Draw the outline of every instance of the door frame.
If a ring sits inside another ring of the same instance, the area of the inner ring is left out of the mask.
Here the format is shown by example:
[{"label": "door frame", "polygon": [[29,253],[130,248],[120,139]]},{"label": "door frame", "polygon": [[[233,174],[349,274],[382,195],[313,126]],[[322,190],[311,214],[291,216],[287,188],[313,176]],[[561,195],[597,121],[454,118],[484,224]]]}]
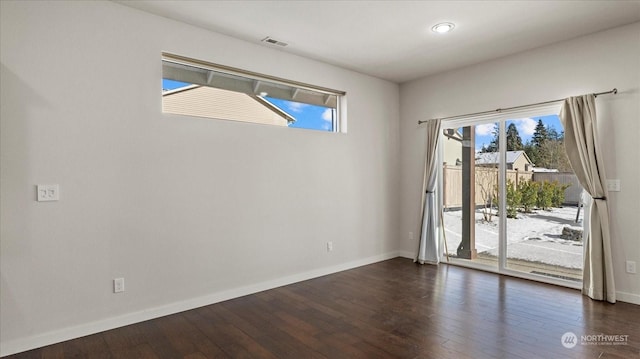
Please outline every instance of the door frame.
[{"label": "door frame", "polygon": [[[479,124],[490,123],[499,123],[499,153],[500,159],[498,169],[499,208],[506,209],[506,122],[510,120],[559,114],[562,103],[550,103],[507,111],[496,110],[495,112],[471,116],[460,116],[442,121],[442,128],[457,128]],[[465,259],[451,258],[443,263],[462,266],[485,271],[571,288],[576,289],[582,289],[582,281],[578,282],[518,271],[507,267],[507,219],[505,210],[500,210],[498,214],[499,221],[498,258],[498,267],[473,262]],[[443,208],[443,171],[438,171],[438,207],[442,214]],[[443,168],[444,146],[439,145],[438,152],[438,162],[439,168]],[[589,210],[589,205],[585,202],[583,216],[583,228],[586,227]],[[445,228],[440,228],[440,248],[444,249],[442,232]],[[445,135],[441,131],[439,144],[443,143]],[[437,225],[444,226],[443,222]],[[584,247],[583,245],[583,259],[584,257]]]}]

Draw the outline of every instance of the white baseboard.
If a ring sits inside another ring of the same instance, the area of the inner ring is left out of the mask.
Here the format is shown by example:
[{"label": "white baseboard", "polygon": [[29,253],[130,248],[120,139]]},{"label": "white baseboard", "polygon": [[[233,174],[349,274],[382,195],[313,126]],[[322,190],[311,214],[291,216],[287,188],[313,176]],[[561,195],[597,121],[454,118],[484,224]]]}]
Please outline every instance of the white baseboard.
[{"label": "white baseboard", "polygon": [[[414,254],[406,251],[396,251],[324,268],[318,269],[239,288],[232,289],[204,296],[132,313],[45,333],[0,343],[0,356],[5,356],[77,338],[160,317],[185,311],[239,297],[319,277],[398,257],[414,259]],[[616,295],[618,301],[640,305],[640,295],[617,291]]]},{"label": "white baseboard", "polygon": [[616,297],[617,301],[619,301],[633,304],[640,305],[640,296],[639,294],[635,294],[617,291],[616,293]]},{"label": "white baseboard", "polygon": [[247,286],[214,293],[204,296],[149,309],[67,328],[8,341],[1,343],[0,350],[0,356],[5,356],[93,334],[140,322],[205,306],[251,294],[339,272],[401,256],[397,251],[383,254],[336,265],[296,274]]}]

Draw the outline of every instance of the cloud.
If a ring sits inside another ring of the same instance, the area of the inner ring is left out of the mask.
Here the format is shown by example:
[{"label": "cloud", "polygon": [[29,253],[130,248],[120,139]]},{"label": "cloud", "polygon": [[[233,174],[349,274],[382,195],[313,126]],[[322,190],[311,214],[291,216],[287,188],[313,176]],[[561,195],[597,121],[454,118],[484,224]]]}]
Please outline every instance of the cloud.
[{"label": "cloud", "polygon": [[287,105],[288,109],[293,112],[299,113],[303,111],[303,110],[310,105],[302,103],[296,102],[288,102]]},{"label": "cloud", "polygon": [[[529,118],[523,118],[521,119],[516,119],[512,121],[516,126],[520,135],[527,137],[532,135],[535,131],[537,121],[533,119]],[[492,135],[495,126],[492,122],[487,124],[477,125],[475,128],[477,135],[482,136]]]},{"label": "cloud", "polygon": [[519,119],[513,120],[513,121],[517,128],[519,133],[523,135],[528,135],[528,136],[532,135],[535,131],[536,126],[538,122],[530,118],[522,118],[524,119]]},{"label": "cloud", "polygon": [[484,124],[475,126],[475,130],[476,134],[482,136],[491,135],[495,125],[494,123],[487,123],[489,124]]},{"label": "cloud", "polygon": [[333,112],[334,110],[331,108],[327,108],[322,114],[321,116],[324,121],[332,122],[334,117]]}]

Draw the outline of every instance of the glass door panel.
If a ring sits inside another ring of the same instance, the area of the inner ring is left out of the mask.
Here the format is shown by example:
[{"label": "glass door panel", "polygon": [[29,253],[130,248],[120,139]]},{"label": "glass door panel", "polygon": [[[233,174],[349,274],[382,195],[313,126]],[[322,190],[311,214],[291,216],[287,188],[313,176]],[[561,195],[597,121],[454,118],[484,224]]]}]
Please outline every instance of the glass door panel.
[{"label": "glass door panel", "polygon": [[444,133],[444,153],[442,183],[443,216],[446,245],[444,249],[448,256],[486,266],[498,267],[498,262],[500,217],[497,204],[499,140],[499,123],[490,122],[458,128],[445,128]]},{"label": "glass door panel", "polygon": [[582,203],[582,190],[564,152],[563,130],[557,115],[530,118],[508,119],[496,121],[479,121],[460,127],[448,127],[444,123],[442,152],[443,163],[441,181],[444,239],[444,254],[457,264],[486,267],[497,272],[520,273],[527,278],[546,278],[553,283],[574,286],[581,281],[583,264],[582,225],[584,210]]},{"label": "glass door panel", "polygon": [[[583,212],[581,206],[581,187],[569,164],[564,148],[562,126],[557,115],[541,116],[542,117],[506,120],[506,261],[505,265],[507,269],[564,280],[580,281],[582,276],[583,250],[581,238]],[[519,132],[523,132],[523,139]]]}]

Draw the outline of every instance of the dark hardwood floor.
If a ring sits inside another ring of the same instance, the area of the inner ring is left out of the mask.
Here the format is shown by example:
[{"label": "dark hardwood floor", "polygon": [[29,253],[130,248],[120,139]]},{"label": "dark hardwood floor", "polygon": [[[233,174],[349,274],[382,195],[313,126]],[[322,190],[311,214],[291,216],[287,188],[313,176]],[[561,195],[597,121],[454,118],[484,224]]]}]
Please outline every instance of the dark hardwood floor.
[{"label": "dark hardwood floor", "polygon": [[[620,302],[614,305],[590,300],[574,290],[453,266],[418,266],[407,259],[397,258],[378,263],[161,318],[144,322],[18,354],[7,358],[361,358],[640,358],[640,306]],[[577,335],[574,348],[564,348],[560,338],[567,332]],[[596,337],[601,334],[628,336],[626,341],[610,342]]]}]

